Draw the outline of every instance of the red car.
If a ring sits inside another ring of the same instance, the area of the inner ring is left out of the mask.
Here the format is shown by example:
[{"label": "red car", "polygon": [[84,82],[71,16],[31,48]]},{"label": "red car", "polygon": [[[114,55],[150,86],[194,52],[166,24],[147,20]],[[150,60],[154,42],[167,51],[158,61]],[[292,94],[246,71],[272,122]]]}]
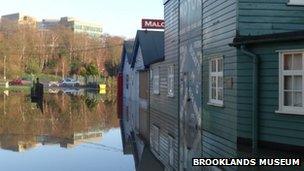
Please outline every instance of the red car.
[{"label": "red car", "polygon": [[22,80],[20,79],[15,79],[11,81],[10,80],[9,85],[23,85]]}]

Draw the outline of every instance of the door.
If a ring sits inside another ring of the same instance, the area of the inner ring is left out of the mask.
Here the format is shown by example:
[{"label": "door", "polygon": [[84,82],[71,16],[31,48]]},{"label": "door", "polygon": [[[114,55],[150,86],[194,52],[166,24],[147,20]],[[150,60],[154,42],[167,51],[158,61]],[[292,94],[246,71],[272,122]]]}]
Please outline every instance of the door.
[{"label": "door", "polygon": [[139,128],[140,134],[144,137],[147,142],[149,142],[149,115],[148,111],[149,105],[148,107],[149,101],[149,72],[147,71],[141,71],[139,74],[139,83],[140,81],[139,90],[140,109],[139,118],[140,123]]}]

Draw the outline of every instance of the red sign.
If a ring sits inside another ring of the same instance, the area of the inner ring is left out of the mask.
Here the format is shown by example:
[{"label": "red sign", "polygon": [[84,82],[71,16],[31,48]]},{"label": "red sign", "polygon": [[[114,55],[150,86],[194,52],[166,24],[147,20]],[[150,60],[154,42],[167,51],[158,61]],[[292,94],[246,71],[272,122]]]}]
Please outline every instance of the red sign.
[{"label": "red sign", "polygon": [[145,29],[164,29],[165,27],[165,21],[163,20],[147,19],[142,19],[142,28]]}]

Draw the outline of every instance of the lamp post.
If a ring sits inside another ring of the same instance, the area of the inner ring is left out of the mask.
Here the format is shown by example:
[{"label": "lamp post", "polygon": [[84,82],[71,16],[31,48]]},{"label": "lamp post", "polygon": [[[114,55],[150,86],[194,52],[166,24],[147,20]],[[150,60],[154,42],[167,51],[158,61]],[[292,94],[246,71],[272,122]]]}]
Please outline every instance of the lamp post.
[{"label": "lamp post", "polygon": [[5,87],[6,88],[10,87],[9,86],[9,84],[6,80],[6,56],[4,56],[4,72],[3,70],[4,77],[3,75]]},{"label": "lamp post", "polygon": [[4,81],[6,81],[6,56],[4,56]]}]

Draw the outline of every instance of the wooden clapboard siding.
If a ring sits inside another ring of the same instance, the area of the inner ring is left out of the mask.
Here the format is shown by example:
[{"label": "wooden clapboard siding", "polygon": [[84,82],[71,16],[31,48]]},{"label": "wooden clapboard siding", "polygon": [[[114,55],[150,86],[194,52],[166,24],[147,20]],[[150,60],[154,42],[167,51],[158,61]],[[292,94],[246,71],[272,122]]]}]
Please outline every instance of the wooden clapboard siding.
[{"label": "wooden clapboard siding", "polygon": [[207,104],[209,100],[209,60],[216,57],[223,57],[224,65],[224,78],[232,78],[236,81],[237,73],[236,67],[237,63],[236,49],[229,46],[229,45],[233,40],[236,35],[237,27],[237,0],[203,0],[203,15],[202,22],[203,32],[202,39],[203,61],[203,79],[202,92],[203,101],[202,124],[203,129],[202,136],[202,153],[203,157],[236,157],[237,125],[237,114],[236,116],[237,108],[236,101],[237,92],[236,90],[237,82],[234,82],[234,86],[229,88],[224,84],[224,106],[222,107],[211,106]]},{"label": "wooden clapboard siding", "polygon": [[140,124],[139,112],[140,108],[140,97],[139,99],[140,86],[139,71],[145,69],[145,67],[143,61],[143,57],[140,45],[139,47],[135,57],[136,60],[134,64],[134,68],[131,68],[129,73],[129,80],[130,84],[129,88],[130,90],[129,94],[130,98],[129,102],[130,112],[131,117],[133,121],[133,125],[135,130],[138,134],[139,130]]},{"label": "wooden clapboard siding", "polygon": [[[150,81],[150,132],[151,130],[151,126],[154,125],[158,126],[160,130],[160,145],[158,154],[152,148],[152,151],[157,158],[164,164],[166,168],[178,170],[178,104],[178,88],[177,90],[178,85],[177,81],[178,81],[178,40],[178,0],[170,0],[165,3],[165,10],[164,12],[166,25],[164,38],[165,44],[165,60],[161,62],[151,65],[150,68],[152,71],[155,67],[159,67],[160,83],[160,94],[158,95],[153,94],[152,81]],[[168,65],[175,65],[174,70],[174,97],[168,97],[167,83]],[[172,167],[169,164],[169,136],[172,136],[174,139],[174,166]]]},{"label": "wooden clapboard siding", "polygon": [[[203,148],[202,152],[204,157],[231,157],[236,156],[236,137],[251,138],[252,126],[252,93],[253,89],[252,80],[252,71],[253,67],[252,60],[235,48],[229,47],[229,45],[237,35],[255,35],[268,34],[301,30],[304,28],[304,6],[287,6],[288,0],[203,0],[202,30],[203,30],[202,40],[203,60],[203,110],[202,119],[203,123],[202,144]],[[303,146],[303,116],[293,115],[284,115],[274,113],[278,108],[278,55],[274,50],[281,49],[303,49],[303,42],[288,42],[284,43],[266,43],[249,48],[261,56],[261,60],[259,74],[259,84],[254,86],[259,86],[259,140],[271,142],[282,143],[292,145]],[[224,81],[228,78],[233,78],[233,88],[224,83],[224,106],[221,108],[207,105],[209,94],[209,61],[214,57],[220,57],[221,55],[224,60]]]},{"label": "wooden clapboard siding", "polygon": [[304,10],[303,6],[296,6],[286,5],[290,0],[239,0],[238,10],[239,18],[238,16],[239,27],[239,31],[240,35],[253,35],[268,34],[282,32],[286,32],[290,31],[303,29],[304,25],[304,21],[303,18],[304,14]]},{"label": "wooden clapboard siding", "polygon": [[[294,115],[288,115],[276,114],[274,110],[278,110],[279,87],[278,54],[274,51],[279,49],[298,48],[302,49],[304,46],[299,46],[294,42],[287,42],[285,43],[266,43],[254,46],[252,50],[260,55],[259,84],[258,86],[259,90],[259,114],[259,140],[286,144],[303,146],[303,134],[299,133],[299,131],[303,130],[303,117]],[[256,35],[303,30],[304,26],[304,6],[291,6],[286,4],[290,1],[288,0],[239,0],[238,9],[238,31],[240,35]],[[238,129],[238,137],[247,138],[251,138],[252,134],[252,87],[252,70],[253,66],[252,61],[249,57],[238,51],[237,66],[237,71],[238,75],[237,79],[238,87],[237,99],[238,115],[237,125]]]},{"label": "wooden clapboard siding", "polygon": [[[274,113],[278,110],[279,98],[279,55],[275,50],[294,49],[303,49],[304,42],[294,41],[296,42],[272,43],[267,43],[251,46],[251,49],[260,56],[259,82],[258,87],[259,85],[259,114],[258,112],[259,120],[259,140],[264,141],[299,146],[304,146],[304,116],[300,115],[291,115]],[[238,107],[238,131],[240,137],[249,138],[251,137],[251,127],[252,91],[251,79],[252,69],[252,65],[251,67],[246,64],[250,62],[247,57],[240,54],[240,60],[243,64],[241,65],[247,65],[247,67],[238,67],[239,71],[240,72],[248,73],[239,78],[239,85],[241,81],[244,85],[238,89],[243,93],[239,93]]]},{"label": "wooden clapboard siding", "polygon": [[[179,90],[175,89],[174,91],[175,97],[168,97],[167,86],[167,73],[168,67],[167,69],[168,62],[159,62],[161,63],[154,64],[150,67],[152,70],[157,67],[159,68],[160,82],[160,94],[158,95],[153,94],[152,81],[150,81],[150,132],[152,125],[156,125],[160,130],[160,142],[159,153],[156,153],[152,150],[157,158],[167,167],[165,168],[170,168],[169,163],[169,136],[172,136],[174,139],[174,166],[173,168],[177,169],[178,165],[178,104],[177,94]],[[177,81],[175,81],[174,86],[177,87]],[[175,73],[177,74],[177,69],[175,69]],[[178,75],[176,74],[175,79]]]}]

